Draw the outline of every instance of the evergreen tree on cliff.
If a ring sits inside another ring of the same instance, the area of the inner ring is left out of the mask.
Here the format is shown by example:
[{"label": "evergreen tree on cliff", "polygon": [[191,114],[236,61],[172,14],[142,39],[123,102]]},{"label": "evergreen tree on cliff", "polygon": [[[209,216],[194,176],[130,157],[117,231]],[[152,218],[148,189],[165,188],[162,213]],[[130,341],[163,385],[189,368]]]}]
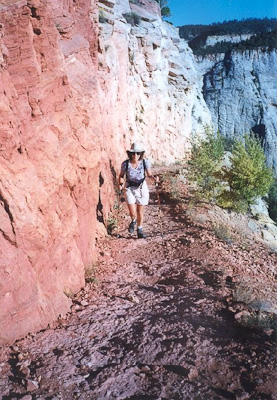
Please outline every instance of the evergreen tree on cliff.
[{"label": "evergreen tree on cliff", "polygon": [[168,1],[166,0],[154,0],[159,4],[161,11],[161,12],[162,17],[169,17],[171,16],[171,12],[169,7],[168,5]]}]

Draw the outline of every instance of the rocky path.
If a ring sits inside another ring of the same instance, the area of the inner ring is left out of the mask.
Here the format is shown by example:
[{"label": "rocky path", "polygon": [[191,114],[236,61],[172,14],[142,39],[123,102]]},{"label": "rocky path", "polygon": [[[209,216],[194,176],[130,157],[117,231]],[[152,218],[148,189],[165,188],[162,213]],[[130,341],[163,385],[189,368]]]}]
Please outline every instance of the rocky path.
[{"label": "rocky path", "polygon": [[105,238],[99,242],[100,252],[96,282],[90,284],[75,298],[71,313],[48,329],[17,342],[13,347],[2,349],[0,353],[0,388],[2,399],[52,399],[142,400],[213,399],[276,399],[277,395],[274,387],[275,349],[274,339],[272,335],[244,328],[237,324],[227,301],[231,294],[233,281],[230,268],[226,258],[230,251],[228,244],[215,241],[213,233],[188,219],[185,212],[177,214],[175,206],[168,197],[162,196],[163,236],[159,222],[157,202],[154,191],[147,211],[145,230],[150,237],[140,240],[128,236],[125,229],[129,221],[122,217],[120,231],[122,238]]}]

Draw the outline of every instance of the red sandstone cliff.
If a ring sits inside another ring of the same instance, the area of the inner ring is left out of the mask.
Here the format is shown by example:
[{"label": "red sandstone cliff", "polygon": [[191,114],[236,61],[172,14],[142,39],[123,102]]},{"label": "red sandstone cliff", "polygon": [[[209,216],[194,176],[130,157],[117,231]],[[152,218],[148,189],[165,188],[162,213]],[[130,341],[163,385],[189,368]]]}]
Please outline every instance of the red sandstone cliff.
[{"label": "red sandstone cliff", "polygon": [[[84,269],[93,260],[97,202],[99,195],[99,174],[102,168],[101,161],[103,140],[101,136],[96,76],[97,72],[96,50],[97,46],[97,32],[90,15],[89,1],[59,2],[59,6],[46,1],[10,1],[0,7],[1,36],[0,115],[1,137],[0,159],[1,167],[0,190],[1,207],[0,246],[1,258],[0,281],[1,308],[0,313],[1,339],[10,341],[28,332],[42,327],[68,309],[70,301],[63,293],[77,291],[84,282]],[[73,37],[74,57],[84,59],[90,74],[72,86],[75,70],[66,71],[60,35]]]},{"label": "red sandstone cliff", "polygon": [[[97,218],[104,221],[112,205],[114,192],[112,184],[125,150],[133,140],[143,140],[153,158],[168,161],[181,158],[186,147],[191,130],[191,117],[197,93],[195,89],[196,75],[190,73],[193,69],[188,48],[182,44],[173,29],[162,24],[156,6],[144,0],[144,8],[136,7],[142,18],[141,27],[131,27],[122,15],[130,10],[130,2],[123,0],[116,4],[111,1],[102,2],[107,19],[98,33],[98,6],[89,0],[6,0],[0,7],[0,135],[0,251],[1,255],[0,276],[0,341],[9,342],[29,332],[40,329],[69,309],[70,303],[68,295],[79,290],[84,283],[84,271],[95,259],[95,238],[97,234]],[[186,66],[181,65],[180,53],[188,55]]]}]

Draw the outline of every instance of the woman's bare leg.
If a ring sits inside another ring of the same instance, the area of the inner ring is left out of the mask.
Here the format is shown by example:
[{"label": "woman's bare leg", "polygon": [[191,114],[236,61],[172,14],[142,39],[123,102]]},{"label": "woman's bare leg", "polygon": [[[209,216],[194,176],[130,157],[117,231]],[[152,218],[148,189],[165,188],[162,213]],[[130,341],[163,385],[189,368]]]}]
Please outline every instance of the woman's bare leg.
[{"label": "woman's bare leg", "polygon": [[128,204],[129,213],[132,220],[136,219],[137,217],[137,209],[136,204]]},{"label": "woman's bare leg", "polygon": [[136,206],[137,216],[137,225],[142,227],[144,218],[144,206],[142,205],[138,205]]}]

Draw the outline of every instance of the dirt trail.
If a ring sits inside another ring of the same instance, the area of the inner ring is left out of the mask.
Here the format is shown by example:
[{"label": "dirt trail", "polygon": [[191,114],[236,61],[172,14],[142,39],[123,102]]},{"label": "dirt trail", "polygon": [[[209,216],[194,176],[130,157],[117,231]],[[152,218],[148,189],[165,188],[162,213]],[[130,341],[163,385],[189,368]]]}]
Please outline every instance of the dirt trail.
[{"label": "dirt trail", "polygon": [[161,233],[158,216],[158,208],[155,192],[152,187],[151,202],[146,211],[145,232],[149,234],[147,239],[130,238],[124,229],[129,221],[122,218],[120,231],[123,238],[105,238],[99,242],[100,252],[97,283],[88,284],[75,300],[70,314],[50,328],[17,342],[12,348],[3,348],[0,353],[0,388],[2,399],[65,399],[146,400],[173,399],[277,399],[274,386],[275,346],[273,336],[244,328],[237,324],[226,300],[231,293],[233,283],[226,262],[231,247],[214,239],[213,233],[188,219],[185,212],[176,214],[174,203],[166,196],[161,196],[163,217],[163,237]]}]

